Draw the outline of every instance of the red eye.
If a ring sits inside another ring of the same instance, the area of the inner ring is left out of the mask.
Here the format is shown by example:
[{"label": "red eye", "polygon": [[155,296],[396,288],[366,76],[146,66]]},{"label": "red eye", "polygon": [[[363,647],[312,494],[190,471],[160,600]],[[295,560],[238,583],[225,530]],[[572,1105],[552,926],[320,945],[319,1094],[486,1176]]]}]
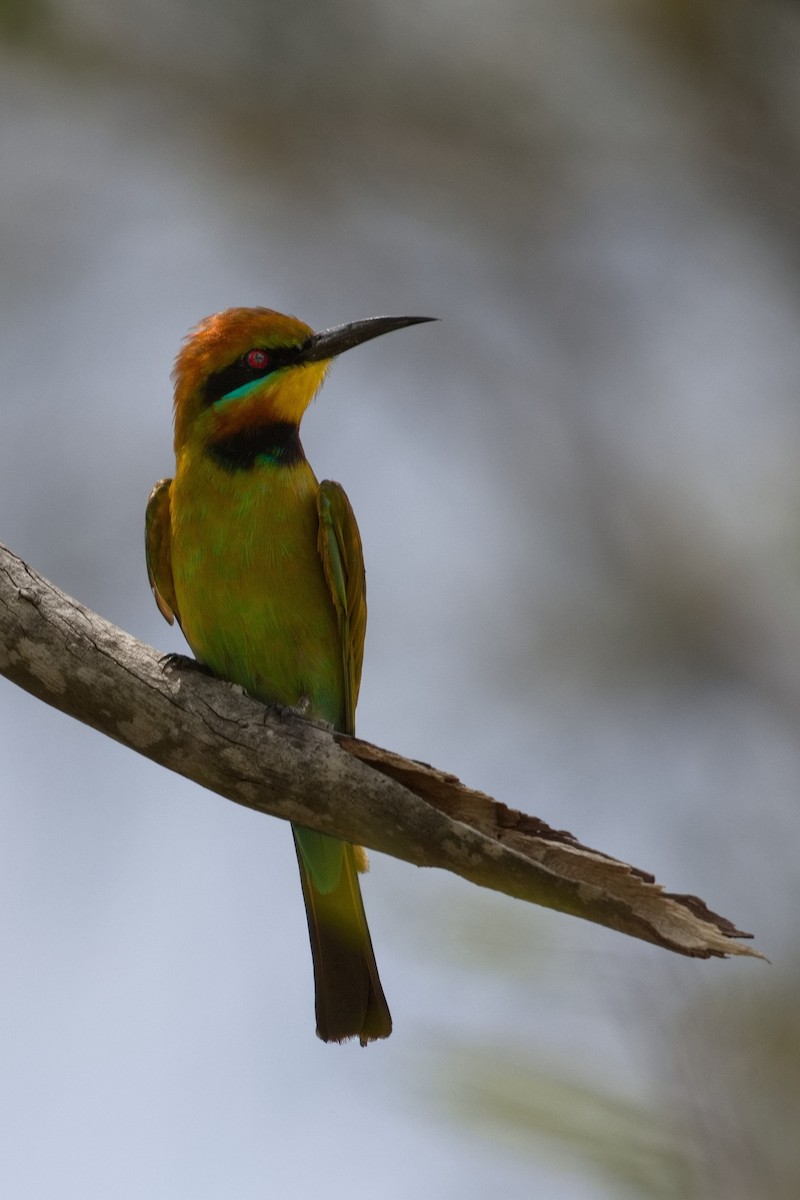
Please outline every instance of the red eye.
[{"label": "red eye", "polygon": [[257,370],[262,370],[267,366],[269,359],[267,352],[261,349],[252,349],[246,356],[246,363],[248,367]]}]

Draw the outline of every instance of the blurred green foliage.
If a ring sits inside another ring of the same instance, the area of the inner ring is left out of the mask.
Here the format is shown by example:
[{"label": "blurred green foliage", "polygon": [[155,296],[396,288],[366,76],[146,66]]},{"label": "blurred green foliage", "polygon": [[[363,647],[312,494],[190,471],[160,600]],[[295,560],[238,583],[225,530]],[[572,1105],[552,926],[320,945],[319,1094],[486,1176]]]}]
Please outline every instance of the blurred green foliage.
[{"label": "blurred green foliage", "polygon": [[[624,972],[612,983],[610,962],[601,984],[588,937],[565,958],[565,947],[549,941],[545,923],[523,922],[516,910],[499,906],[482,919],[475,903],[468,903],[447,927],[447,944],[459,947],[455,957],[465,972],[471,960],[504,985],[505,993],[490,1012],[477,1012],[468,1036],[460,1038],[442,1026],[433,1036],[420,1072],[428,1102],[440,1106],[453,1120],[479,1133],[497,1152],[536,1164],[548,1159],[573,1175],[585,1174],[611,1196],[650,1200],[793,1200],[800,1192],[800,1012],[797,1003],[800,981],[794,972],[771,972],[767,987],[754,988],[746,976],[699,985],[682,998],[669,964],[659,964],[635,997],[625,997]],[[584,1003],[614,1007],[620,1016],[638,1078],[623,1091],[620,1077],[608,1075],[601,1050],[553,1046],[539,1003],[530,1011],[536,987],[549,993],[551,1012],[559,1011],[581,977],[588,990]],[[541,1048],[531,1051],[527,1030],[539,1021]],[[524,1032],[518,1014],[527,1012]]]},{"label": "blurred green foliage", "polygon": [[34,40],[44,32],[49,25],[51,13],[47,0],[0,0],[0,39],[4,38],[11,42],[19,40]]}]

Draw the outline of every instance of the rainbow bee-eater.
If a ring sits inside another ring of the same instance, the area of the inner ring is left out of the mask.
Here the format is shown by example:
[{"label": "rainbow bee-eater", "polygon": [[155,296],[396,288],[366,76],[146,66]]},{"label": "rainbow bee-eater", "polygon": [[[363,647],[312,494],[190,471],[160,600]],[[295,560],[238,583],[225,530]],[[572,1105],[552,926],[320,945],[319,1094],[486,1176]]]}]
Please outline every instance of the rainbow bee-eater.
[{"label": "rainbow bee-eater", "polygon": [[[175,477],[158,482],[146,506],[147,567],[158,607],[170,624],[176,618],[198,661],[215,674],[236,683],[265,703],[299,708],[344,733],[354,733],[366,622],[365,577],[360,536],[350,503],[339,483],[317,480],[300,445],[299,424],[335,356],[378,335],[430,319],[421,317],[375,317],[317,333],[298,319],[264,308],[234,308],[207,318],[190,334],[176,360],[174,375]],[[326,1042],[358,1037],[362,1045],[390,1035],[392,1023],[378,973],[356,872],[367,867],[364,850],[301,826],[293,826],[311,943],[315,983],[317,1034]]]}]

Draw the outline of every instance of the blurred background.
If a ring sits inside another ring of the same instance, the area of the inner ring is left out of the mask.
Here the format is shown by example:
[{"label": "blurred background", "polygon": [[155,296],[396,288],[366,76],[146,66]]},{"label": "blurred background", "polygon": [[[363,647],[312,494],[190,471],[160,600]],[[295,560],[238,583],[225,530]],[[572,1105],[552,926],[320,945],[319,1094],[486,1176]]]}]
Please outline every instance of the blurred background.
[{"label": "blurred background", "polygon": [[4,0],[0,3],[1,539],[59,586],[163,652],[184,648],[153,606],[143,563],[143,510],[151,484],[172,469],[169,370],[183,335],[202,316],[233,304],[275,306],[319,328],[378,313],[428,313],[442,321],[373,342],[339,362],[304,424],[304,446],[317,473],[343,482],[361,522],[371,613],[359,716],[361,736],[435,764],[704,900],[755,935],[772,964],[691,960],[374,855],[365,899],[396,1032],[385,1045],[325,1047],[314,1038],[311,961],[289,830],[160,770],[0,681],[0,1158],[5,1192],[16,1200],[443,1197],[794,1199],[800,1190],[799,843],[800,717],[800,4],[786,0],[338,0]]}]

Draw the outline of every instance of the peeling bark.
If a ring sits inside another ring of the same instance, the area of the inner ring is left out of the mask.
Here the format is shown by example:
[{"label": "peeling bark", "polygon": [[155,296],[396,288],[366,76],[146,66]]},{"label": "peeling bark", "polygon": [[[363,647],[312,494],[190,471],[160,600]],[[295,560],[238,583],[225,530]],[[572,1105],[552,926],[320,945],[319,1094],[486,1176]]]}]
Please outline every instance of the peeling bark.
[{"label": "peeling bark", "polygon": [[210,677],[184,660],[162,656],[60,591],[0,544],[0,673],[38,698],[164,766],[239,804],[358,843],[418,865],[445,868],[476,884],[601,924],[689,956],[761,955],[735,939],[749,938],[696,897],[666,893],[650,874],[584,846],[572,836],[464,786],[454,776],[354,738],[335,734],[286,710],[267,707],[245,695],[239,687]]}]

